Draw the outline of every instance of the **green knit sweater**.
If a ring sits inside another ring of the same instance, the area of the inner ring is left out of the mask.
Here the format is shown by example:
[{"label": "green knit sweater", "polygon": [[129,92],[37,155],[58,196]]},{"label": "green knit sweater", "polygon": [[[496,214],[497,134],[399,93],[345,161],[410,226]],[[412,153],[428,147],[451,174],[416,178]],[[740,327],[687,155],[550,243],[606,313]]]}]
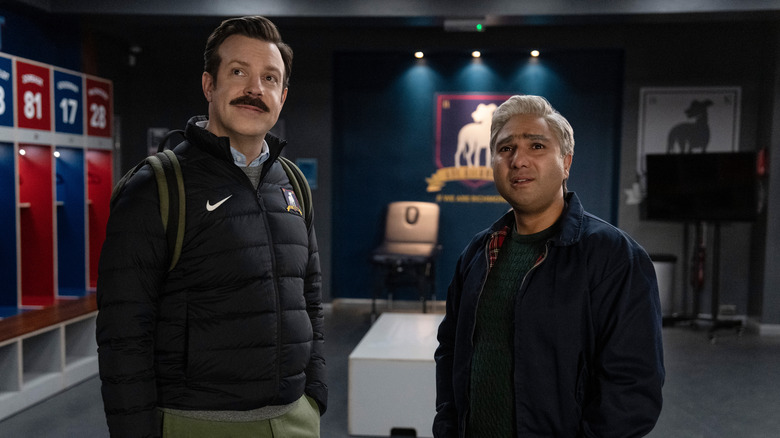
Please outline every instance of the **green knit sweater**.
[{"label": "green knit sweater", "polygon": [[474,338],[474,351],[471,368],[470,403],[470,413],[467,423],[467,438],[485,437],[496,438],[515,436],[515,420],[513,372],[515,294],[519,289],[521,281],[543,252],[546,240],[554,233],[554,227],[532,235],[519,235],[515,229],[502,245],[495,264],[489,273],[479,300]]}]

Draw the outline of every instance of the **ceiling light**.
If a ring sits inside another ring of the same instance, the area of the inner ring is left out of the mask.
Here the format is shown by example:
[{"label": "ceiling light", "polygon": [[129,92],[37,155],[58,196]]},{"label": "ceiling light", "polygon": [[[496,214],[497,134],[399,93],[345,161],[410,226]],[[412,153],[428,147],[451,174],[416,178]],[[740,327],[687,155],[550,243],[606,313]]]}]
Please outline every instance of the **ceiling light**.
[{"label": "ceiling light", "polygon": [[538,57],[540,54],[541,53],[537,50],[532,50],[530,54],[531,54],[532,57]]},{"label": "ceiling light", "polygon": [[424,53],[422,51],[418,51],[413,55],[418,59],[422,59],[424,57]]},{"label": "ceiling light", "polygon": [[480,58],[481,56],[481,52],[479,51],[473,51],[472,53],[472,57],[475,58]]}]

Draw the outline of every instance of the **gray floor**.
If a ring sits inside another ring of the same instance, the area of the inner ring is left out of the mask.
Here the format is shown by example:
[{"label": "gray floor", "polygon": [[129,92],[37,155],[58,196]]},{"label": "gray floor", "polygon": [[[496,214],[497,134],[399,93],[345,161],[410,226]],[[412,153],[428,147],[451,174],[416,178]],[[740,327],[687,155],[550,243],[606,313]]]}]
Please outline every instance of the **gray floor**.
[{"label": "gray floor", "polygon": [[[729,331],[720,332],[716,343],[710,343],[705,329],[695,330],[689,327],[664,328],[665,356],[667,379],[664,389],[664,409],[656,428],[649,436],[656,438],[680,437],[685,438],[774,438],[780,436],[780,416],[776,415],[780,407],[780,337],[760,337],[749,334],[739,336]],[[108,437],[103,415],[98,378],[92,378],[56,396],[0,422],[0,437],[60,438],[65,437]],[[370,326],[368,309],[365,305],[336,304],[327,310],[327,352],[330,392],[329,409],[322,420],[322,437],[327,438],[348,437],[347,412],[347,357]]]}]

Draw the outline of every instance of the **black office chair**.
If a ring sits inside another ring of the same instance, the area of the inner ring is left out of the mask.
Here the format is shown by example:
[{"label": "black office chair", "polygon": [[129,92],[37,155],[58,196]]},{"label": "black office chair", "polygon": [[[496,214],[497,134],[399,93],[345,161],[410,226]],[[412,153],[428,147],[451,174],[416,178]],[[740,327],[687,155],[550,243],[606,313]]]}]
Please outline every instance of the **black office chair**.
[{"label": "black office chair", "polygon": [[372,252],[371,261],[374,266],[379,268],[382,274],[375,282],[372,304],[372,321],[376,318],[376,300],[383,288],[388,290],[388,305],[392,307],[392,291],[395,286],[410,284],[416,284],[419,292],[423,313],[427,313],[427,300],[435,294],[435,262],[441,247],[438,243],[439,209],[438,203],[402,201],[388,204],[384,238],[381,245]]}]

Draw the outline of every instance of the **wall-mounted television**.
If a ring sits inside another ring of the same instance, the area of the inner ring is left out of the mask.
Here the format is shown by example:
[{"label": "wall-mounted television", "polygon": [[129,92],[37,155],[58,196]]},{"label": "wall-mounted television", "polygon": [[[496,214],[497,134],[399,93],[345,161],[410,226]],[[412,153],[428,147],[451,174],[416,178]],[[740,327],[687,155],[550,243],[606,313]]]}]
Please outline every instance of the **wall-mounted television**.
[{"label": "wall-mounted television", "polygon": [[758,182],[755,152],[738,152],[733,153],[675,154],[650,154],[646,156],[646,169],[647,195],[645,201],[645,218],[652,220],[685,221],[754,221],[758,212]]}]

